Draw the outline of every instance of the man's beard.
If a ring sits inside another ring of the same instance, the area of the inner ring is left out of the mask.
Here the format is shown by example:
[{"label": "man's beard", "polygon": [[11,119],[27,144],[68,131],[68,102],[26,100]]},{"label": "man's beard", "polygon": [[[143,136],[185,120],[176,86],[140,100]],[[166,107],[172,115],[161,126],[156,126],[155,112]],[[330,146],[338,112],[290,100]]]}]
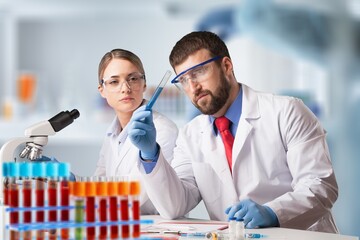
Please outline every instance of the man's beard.
[{"label": "man's beard", "polygon": [[200,91],[195,93],[194,98],[195,98],[201,94],[208,94],[209,97],[210,95],[210,102],[209,102],[204,106],[205,105],[199,106],[196,102],[192,101],[193,105],[197,108],[204,114],[208,115],[212,115],[216,113],[224,106],[226,102],[229,97],[230,91],[230,85],[226,78],[225,74],[221,71],[220,76],[220,82],[219,87],[213,94],[212,92],[208,90]]}]

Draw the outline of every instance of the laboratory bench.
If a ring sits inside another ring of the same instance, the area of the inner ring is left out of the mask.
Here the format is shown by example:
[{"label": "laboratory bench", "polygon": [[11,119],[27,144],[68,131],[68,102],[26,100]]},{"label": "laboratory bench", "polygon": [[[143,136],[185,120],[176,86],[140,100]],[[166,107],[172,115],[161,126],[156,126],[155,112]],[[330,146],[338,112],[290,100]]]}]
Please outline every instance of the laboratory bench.
[{"label": "laboratory bench", "polygon": [[[260,229],[245,229],[245,233],[255,233],[259,234],[264,238],[268,240],[320,240],[359,240],[359,238],[355,236],[350,236],[344,235],[319,232],[300,230],[285,228],[264,228]],[[188,226],[197,226],[194,228],[192,228],[191,232],[200,232],[207,227],[211,224],[216,227],[221,226],[224,222],[215,221],[198,219],[190,218],[185,218],[174,220],[168,220],[164,219],[157,215],[148,215],[146,216],[141,216],[141,219],[150,219],[154,221],[154,226],[161,227],[165,223],[169,225],[170,223],[174,225],[174,229],[179,225],[179,231],[184,228],[184,222]],[[229,229],[219,230],[214,229],[215,232],[221,231],[225,232]],[[180,237],[179,235],[178,239],[191,239],[188,237]],[[143,235],[151,237],[152,234],[147,234]],[[141,227],[147,228],[148,224]]]}]

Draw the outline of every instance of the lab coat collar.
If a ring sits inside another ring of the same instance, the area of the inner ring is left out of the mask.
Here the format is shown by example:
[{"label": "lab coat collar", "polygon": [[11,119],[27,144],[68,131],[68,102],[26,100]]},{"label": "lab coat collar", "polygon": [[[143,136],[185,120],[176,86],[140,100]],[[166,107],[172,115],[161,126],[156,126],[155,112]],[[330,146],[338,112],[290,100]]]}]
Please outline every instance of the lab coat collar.
[{"label": "lab coat collar", "polygon": [[243,100],[242,113],[237,130],[234,141],[232,159],[232,168],[236,170],[235,163],[240,160],[239,156],[241,152],[248,137],[250,136],[250,132],[252,131],[253,127],[250,120],[254,120],[260,118],[259,105],[256,92],[247,86],[242,83],[243,93]]}]

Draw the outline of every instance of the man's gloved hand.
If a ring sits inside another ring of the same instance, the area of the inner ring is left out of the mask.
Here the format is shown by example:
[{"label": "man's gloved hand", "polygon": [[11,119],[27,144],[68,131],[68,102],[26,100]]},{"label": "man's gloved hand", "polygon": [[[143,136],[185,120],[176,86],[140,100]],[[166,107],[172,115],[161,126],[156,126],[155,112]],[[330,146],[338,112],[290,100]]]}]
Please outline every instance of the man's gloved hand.
[{"label": "man's gloved hand", "polygon": [[[54,157],[52,157],[50,158],[46,156],[41,156],[43,157],[34,160],[34,162],[50,162],[61,163]],[[71,172],[70,171],[69,181],[76,181],[76,179],[75,175]]]},{"label": "man's gloved hand", "polygon": [[260,205],[249,199],[247,199],[233,205],[225,210],[225,213],[228,214],[228,220],[234,217],[238,220],[243,220],[245,228],[251,228],[274,227],[278,227],[279,225],[278,220],[276,215],[271,208],[266,206]]},{"label": "man's gloved hand", "polygon": [[128,135],[133,144],[140,150],[140,154],[143,159],[154,159],[158,153],[159,147],[156,141],[156,130],[153,121],[152,110],[145,110],[146,106],[142,106],[134,112],[130,121],[128,125]]}]

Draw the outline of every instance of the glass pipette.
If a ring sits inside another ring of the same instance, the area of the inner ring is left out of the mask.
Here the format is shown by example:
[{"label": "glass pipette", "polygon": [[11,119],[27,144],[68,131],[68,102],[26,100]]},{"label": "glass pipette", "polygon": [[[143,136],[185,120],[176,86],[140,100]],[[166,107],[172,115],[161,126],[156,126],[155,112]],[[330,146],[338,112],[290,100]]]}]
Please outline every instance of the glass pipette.
[{"label": "glass pipette", "polygon": [[172,74],[170,70],[167,70],[161,81],[157,87],[154,93],[151,98],[147,104],[145,109],[147,110],[151,110],[156,101],[164,87],[169,79],[171,75]]}]

